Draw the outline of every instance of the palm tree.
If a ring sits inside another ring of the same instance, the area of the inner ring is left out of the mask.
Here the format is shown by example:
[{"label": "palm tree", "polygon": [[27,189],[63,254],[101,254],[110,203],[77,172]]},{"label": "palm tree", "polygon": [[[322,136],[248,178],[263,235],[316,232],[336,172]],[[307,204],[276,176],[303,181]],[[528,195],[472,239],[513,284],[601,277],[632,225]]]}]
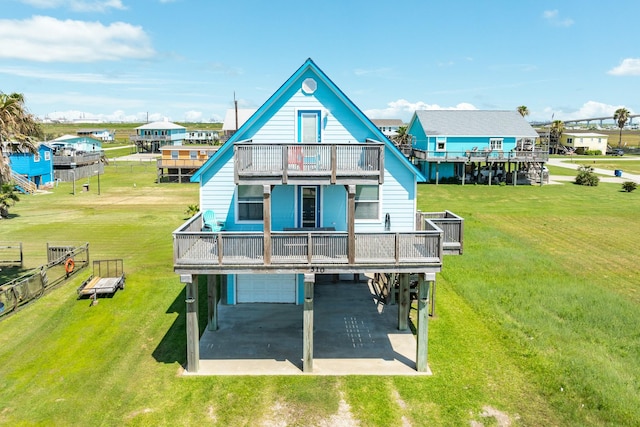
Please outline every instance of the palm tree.
[{"label": "palm tree", "polygon": [[521,114],[522,117],[528,116],[529,115],[529,111],[527,107],[528,106],[522,105],[517,107],[517,111]]},{"label": "palm tree", "polygon": [[17,143],[17,149],[22,152],[28,152],[37,153],[37,147],[35,143],[42,136],[42,131],[34,116],[28,112],[24,104],[24,96],[18,93],[6,94],[0,91],[0,149],[3,151],[0,154],[0,183],[6,183],[10,181],[10,166],[4,154],[7,142],[12,142]]},{"label": "palm tree", "polygon": [[407,132],[407,126],[399,126],[395,135],[391,138],[393,141],[395,145],[400,147],[409,143],[409,135]]},{"label": "palm tree", "polygon": [[617,123],[617,125],[620,129],[619,140],[618,148],[622,147],[621,146],[621,140],[622,130],[629,119],[630,112],[625,108],[620,108],[615,111],[613,118]]},{"label": "palm tree", "polygon": [[555,120],[551,123],[550,132],[550,144],[555,147],[555,152],[557,152],[558,145],[564,130],[564,122],[560,120]]},{"label": "palm tree", "polygon": [[19,196],[15,193],[14,185],[10,183],[2,183],[0,186],[0,219],[8,217],[8,212],[9,208],[15,204],[19,200]]}]

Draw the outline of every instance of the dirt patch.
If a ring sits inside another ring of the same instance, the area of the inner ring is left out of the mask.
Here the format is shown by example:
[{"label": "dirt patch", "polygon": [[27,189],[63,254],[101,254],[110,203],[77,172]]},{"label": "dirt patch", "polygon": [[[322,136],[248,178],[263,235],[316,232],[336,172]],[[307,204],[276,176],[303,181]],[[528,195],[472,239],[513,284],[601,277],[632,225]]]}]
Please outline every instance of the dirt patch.
[{"label": "dirt patch", "polygon": [[[392,392],[392,397],[398,405],[403,412],[407,409],[408,405],[404,401],[399,394],[398,391],[394,389]],[[401,419],[401,423],[402,427],[411,427],[412,425],[408,419],[405,415],[402,415]]]},{"label": "dirt patch", "polygon": [[317,421],[308,419],[300,420],[296,418],[296,412],[292,407],[281,401],[276,402],[272,407],[270,413],[266,419],[264,419],[260,425],[263,427],[285,427],[289,425],[298,425],[300,421],[304,421],[304,425],[319,427],[333,427],[337,426],[344,427],[355,427],[360,425],[359,421],[354,418],[350,410],[350,407],[341,395],[337,413],[332,415],[326,419],[321,419]]},{"label": "dirt patch", "polygon": [[[508,414],[505,413],[489,406],[484,406],[482,411],[479,415],[484,419],[492,418],[491,425],[496,425],[499,427],[510,427],[512,422]],[[480,421],[472,420],[470,424],[473,427],[483,427],[484,423]]]}]

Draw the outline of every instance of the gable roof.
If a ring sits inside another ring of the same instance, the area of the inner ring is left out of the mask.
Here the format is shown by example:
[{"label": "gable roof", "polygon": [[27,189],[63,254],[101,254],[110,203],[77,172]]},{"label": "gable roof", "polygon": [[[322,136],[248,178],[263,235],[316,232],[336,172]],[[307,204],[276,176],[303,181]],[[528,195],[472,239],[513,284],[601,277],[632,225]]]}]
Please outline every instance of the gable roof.
[{"label": "gable roof", "polygon": [[155,121],[157,122],[148,123],[138,127],[134,129],[147,130],[145,129],[158,130],[181,129],[187,129],[180,125],[167,121]]},{"label": "gable roof", "polygon": [[[236,109],[227,109],[225,117],[222,128],[223,131],[236,131]],[[256,109],[238,109],[237,112],[238,116],[237,120],[238,124],[238,130],[256,111]]]},{"label": "gable roof", "polygon": [[537,138],[539,135],[521,115],[518,111],[482,110],[417,110],[415,114],[427,136],[441,135],[446,136],[515,136]]},{"label": "gable roof", "polygon": [[317,77],[321,81],[353,112],[370,131],[378,141],[385,143],[386,147],[395,155],[399,158],[402,163],[418,177],[418,180],[426,180],[422,174],[407,158],[364,114],[329,78],[309,57],[278,90],[244,123],[200,169],[191,177],[191,182],[199,182],[200,176],[220,158],[224,155],[227,150],[232,149],[234,142],[246,139],[245,135],[248,129],[270,111],[270,110],[300,76],[310,69]]},{"label": "gable roof", "polygon": [[403,121],[400,119],[371,119],[371,120],[375,125],[379,127],[384,126],[384,127],[397,126],[399,127],[404,125]]}]

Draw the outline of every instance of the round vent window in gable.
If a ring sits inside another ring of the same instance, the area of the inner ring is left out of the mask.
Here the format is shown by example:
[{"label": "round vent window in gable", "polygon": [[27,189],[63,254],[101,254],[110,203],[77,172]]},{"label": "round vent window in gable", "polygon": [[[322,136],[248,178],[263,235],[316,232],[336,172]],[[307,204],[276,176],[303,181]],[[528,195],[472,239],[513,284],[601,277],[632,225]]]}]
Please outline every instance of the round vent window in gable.
[{"label": "round vent window in gable", "polygon": [[317,85],[316,81],[312,78],[306,78],[302,83],[302,91],[307,94],[312,94],[316,91],[317,87]]}]

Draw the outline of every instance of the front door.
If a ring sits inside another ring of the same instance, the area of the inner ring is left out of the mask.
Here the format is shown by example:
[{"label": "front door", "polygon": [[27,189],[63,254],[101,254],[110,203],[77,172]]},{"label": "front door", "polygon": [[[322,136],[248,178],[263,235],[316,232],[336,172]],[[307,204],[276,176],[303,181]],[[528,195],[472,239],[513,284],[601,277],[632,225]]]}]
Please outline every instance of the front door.
[{"label": "front door", "polygon": [[320,226],[320,217],[319,213],[320,209],[319,196],[320,188],[317,186],[299,186],[300,200],[299,204],[300,208],[300,227],[310,227],[314,228]]}]

